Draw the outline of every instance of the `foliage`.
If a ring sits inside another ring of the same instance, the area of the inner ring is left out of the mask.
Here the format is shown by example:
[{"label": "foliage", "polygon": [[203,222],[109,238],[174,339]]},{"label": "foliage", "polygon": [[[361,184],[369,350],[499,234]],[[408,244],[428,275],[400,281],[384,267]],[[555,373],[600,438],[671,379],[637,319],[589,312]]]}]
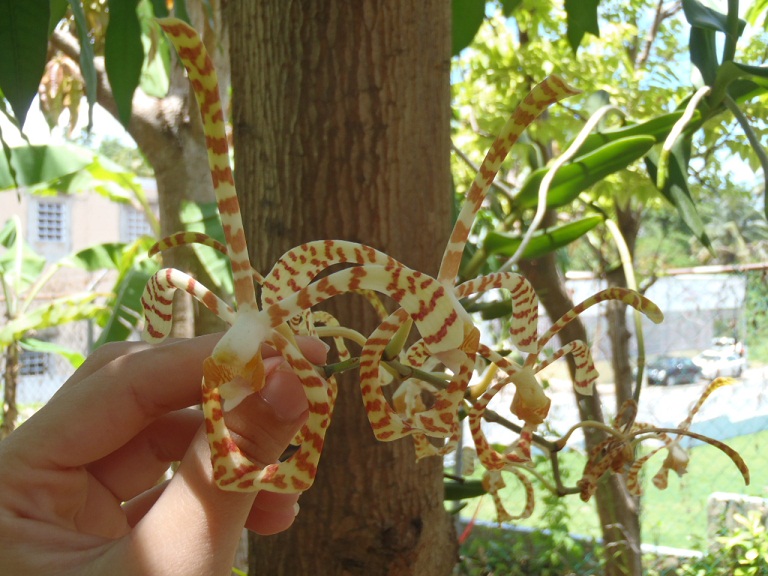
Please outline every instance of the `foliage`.
[{"label": "foliage", "polygon": [[768,576],[768,533],[764,520],[758,511],[751,511],[745,516],[735,513],[734,520],[739,526],[731,533],[722,533],[717,538],[712,549],[699,558],[681,561],[677,566],[670,566],[671,562],[655,562],[656,566],[648,570],[648,576],[665,576],[673,574],[689,574],[693,576]]}]

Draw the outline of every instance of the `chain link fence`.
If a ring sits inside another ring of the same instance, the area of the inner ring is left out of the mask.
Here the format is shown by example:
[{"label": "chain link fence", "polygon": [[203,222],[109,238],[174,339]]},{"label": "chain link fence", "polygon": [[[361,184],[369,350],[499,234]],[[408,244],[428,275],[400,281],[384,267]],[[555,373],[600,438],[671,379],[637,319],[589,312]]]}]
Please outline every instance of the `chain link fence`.
[{"label": "chain link fence", "polygon": [[[30,351],[22,349],[20,356],[20,370],[17,393],[17,403],[22,414],[37,409],[47,402],[75,370],[71,362],[63,356],[47,352]],[[35,334],[34,338],[61,345],[86,357],[89,352],[94,339],[92,322],[87,321],[78,321],[54,328],[50,328]]]}]

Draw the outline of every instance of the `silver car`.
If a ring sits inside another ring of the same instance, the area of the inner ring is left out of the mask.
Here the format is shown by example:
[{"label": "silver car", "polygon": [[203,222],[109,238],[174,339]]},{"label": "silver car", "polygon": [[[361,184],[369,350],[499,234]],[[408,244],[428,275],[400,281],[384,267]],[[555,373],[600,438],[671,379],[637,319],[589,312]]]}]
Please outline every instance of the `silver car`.
[{"label": "silver car", "polygon": [[746,368],[746,359],[732,350],[714,349],[704,351],[691,360],[702,369],[702,375],[708,379],[713,379],[722,376],[740,377]]}]

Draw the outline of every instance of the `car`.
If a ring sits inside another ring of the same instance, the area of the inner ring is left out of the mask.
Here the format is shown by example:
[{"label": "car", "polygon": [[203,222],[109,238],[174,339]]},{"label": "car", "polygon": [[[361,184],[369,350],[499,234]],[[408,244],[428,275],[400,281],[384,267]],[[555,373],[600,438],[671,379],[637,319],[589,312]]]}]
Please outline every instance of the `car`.
[{"label": "car", "polygon": [[708,379],[713,379],[722,376],[740,377],[746,368],[746,358],[731,349],[714,348],[706,350],[693,358],[693,362],[702,369],[702,375]]},{"label": "car", "polygon": [[735,338],[729,337],[717,337],[712,340],[711,346],[708,351],[716,351],[724,353],[727,352],[746,358],[747,354],[747,349],[743,342]]},{"label": "car", "polygon": [[647,380],[649,385],[657,385],[670,386],[679,384],[692,383],[697,381],[701,378],[702,372],[701,368],[692,362],[691,358],[685,357],[662,356],[647,364]]}]

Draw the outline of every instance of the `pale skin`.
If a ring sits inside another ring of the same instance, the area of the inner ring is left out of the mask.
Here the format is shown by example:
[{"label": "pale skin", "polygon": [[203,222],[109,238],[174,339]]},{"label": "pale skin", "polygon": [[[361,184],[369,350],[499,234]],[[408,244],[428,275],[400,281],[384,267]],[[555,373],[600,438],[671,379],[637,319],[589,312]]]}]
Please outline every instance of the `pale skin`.
[{"label": "pale skin", "polygon": [[[113,343],[97,350],[42,409],[0,444],[0,573],[43,576],[79,574],[228,575],[243,526],[263,535],[286,530],[293,522],[298,508],[296,494],[223,492],[214,484],[201,411],[189,407],[199,404],[203,359],[209,356],[220,336],[208,336],[151,346],[139,343]],[[273,349],[262,349],[267,377],[265,387],[225,416],[240,448],[255,462],[266,464],[277,460],[307,417],[307,402],[300,382]],[[302,351],[313,364],[324,364],[326,348],[318,339],[299,338]],[[180,461],[180,466],[170,481],[157,483],[171,462]]]}]

